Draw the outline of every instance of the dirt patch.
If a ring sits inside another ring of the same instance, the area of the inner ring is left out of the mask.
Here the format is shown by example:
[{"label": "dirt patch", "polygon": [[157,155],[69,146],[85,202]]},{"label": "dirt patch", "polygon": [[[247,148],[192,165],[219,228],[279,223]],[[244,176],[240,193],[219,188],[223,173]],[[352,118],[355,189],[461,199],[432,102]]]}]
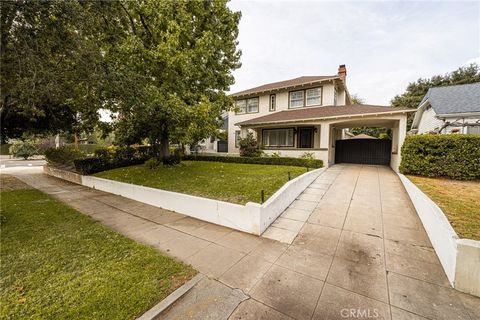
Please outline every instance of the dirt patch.
[{"label": "dirt patch", "polygon": [[15,177],[10,175],[0,174],[0,190],[3,191],[21,189],[25,189],[30,188],[29,186],[17,178]]}]

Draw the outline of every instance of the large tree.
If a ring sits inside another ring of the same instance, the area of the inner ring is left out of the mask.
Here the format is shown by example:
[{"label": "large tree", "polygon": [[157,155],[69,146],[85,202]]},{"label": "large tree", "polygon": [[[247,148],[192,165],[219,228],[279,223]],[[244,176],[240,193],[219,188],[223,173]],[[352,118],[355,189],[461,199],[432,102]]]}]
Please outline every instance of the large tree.
[{"label": "large tree", "polygon": [[453,72],[442,75],[437,75],[427,79],[421,78],[414,82],[410,83],[403,94],[397,95],[391,100],[392,106],[400,107],[417,108],[419,104],[427,92],[429,88],[443,86],[473,83],[476,82],[480,82],[480,66],[477,64],[472,64],[466,67],[461,67]]},{"label": "large tree", "polygon": [[17,1],[1,1],[1,86],[0,113],[2,126],[1,133],[2,143],[9,138],[19,138],[24,134],[70,132],[80,131],[92,127],[98,118],[98,109],[102,106],[101,97],[104,75],[104,70],[101,44],[105,41],[104,22],[100,3],[92,1]]},{"label": "large tree", "polygon": [[122,17],[119,21],[127,21],[125,31],[116,40],[115,45],[108,48],[106,52],[112,83],[108,108],[118,113],[118,119],[115,123],[116,138],[125,143],[139,143],[145,140],[158,148],[159,155],[164,156],[168,155],[169,142],[188,142],[201,135],[206,136],[213,133],[218,126],[222,110],[229,108],[232,102],[224,93],[234,81],[231,71],[240,66],[240,53],[237,48],[238,25],[241,13],[231,11],[227,6],[227,1],[167,1],[147,0],[140,3],[130,1],[120,2]]}]

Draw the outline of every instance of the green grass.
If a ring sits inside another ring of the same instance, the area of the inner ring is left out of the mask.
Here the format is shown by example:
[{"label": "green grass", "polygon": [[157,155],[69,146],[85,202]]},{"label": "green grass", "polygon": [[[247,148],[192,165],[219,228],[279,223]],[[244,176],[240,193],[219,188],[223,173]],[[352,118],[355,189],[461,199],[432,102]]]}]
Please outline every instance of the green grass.
[{"label": "green grass", "polygon": [[288,171],[292,179],[306,172],[306,169],[301,167],[231,163],[200,161],[183,161],[178,166],[161,166],[156,169],[149,169],[142,165],[120,168],[98,173],[94,176],[140,185],[204,197],[242,204],[249,202],[261,203],[261,189],[265,190],[265,200],[272,195],[284,184],[288,181]]},{"label": "green grass", "polygon": [[444,178],[430,178],[415,176],[407,176],[413,182],[439,206],[446,215],[452,226],[459,236],[461,238],[480,240],[480,181],[464,181],[452,180]]},{"label": "green grass", "polygon": [[0,319],[133,319],[140,315],[165,297],[195,274],[194,270],[171,258],[162,255],[152,248],[139,244],[105,228],[88,217],[34,189],[18,189],[1,191],[1,232]]}]

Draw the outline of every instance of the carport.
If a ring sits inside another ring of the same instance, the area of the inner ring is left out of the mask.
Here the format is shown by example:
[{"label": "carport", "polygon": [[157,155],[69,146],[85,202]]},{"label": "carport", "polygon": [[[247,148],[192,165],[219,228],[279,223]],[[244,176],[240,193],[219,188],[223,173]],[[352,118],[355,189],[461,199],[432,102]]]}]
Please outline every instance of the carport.
[{"label": "carport", "polygon": [[[406,135],[406,124],[407,114],[402,115],[378,116],[365,116],[359,119],[344,120],[332,123],[330,123],[332,134],[330,138],[329,164],[340,163],[350,163],[380,165],[390,165],[396,172],[400,163],[400,159],[401,147]],[[356,127],[372,127],[392,129],[392,140],[374,139],[349,139],[345,134],[345,130]]]}]

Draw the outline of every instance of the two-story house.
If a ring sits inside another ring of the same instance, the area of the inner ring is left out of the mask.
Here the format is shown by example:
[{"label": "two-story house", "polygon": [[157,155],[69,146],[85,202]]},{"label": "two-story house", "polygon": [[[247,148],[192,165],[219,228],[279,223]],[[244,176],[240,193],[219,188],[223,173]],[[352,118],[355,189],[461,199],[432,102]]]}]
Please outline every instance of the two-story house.
[{"label": "two-story house", "polygon": [[388,157],[392,162],[392,168],[398,168],[400,147],[406,134],[406,118],[411,109],[400,109],[387,106],[357,105],[352,104],[346,84],[347,71],[345,65],[340,65],[336,75],[318,76],[304,76],[284,81],[267,84],[232,94],[236,101],[236,111],[229,111],[228,148],[228,153],[239,153],[238,141],[250,131],[264,147],[264,151],[268,154],[277,153],[281,156],[300,157],[306,152],[313,153],[315,158],[323,160],[326,165],[335,163],[335,149],[336,141],[344,139],[344,129],[359,126],[377,126],[393,128],[394,136],[391,148],[391,156],[389,151]]}]

